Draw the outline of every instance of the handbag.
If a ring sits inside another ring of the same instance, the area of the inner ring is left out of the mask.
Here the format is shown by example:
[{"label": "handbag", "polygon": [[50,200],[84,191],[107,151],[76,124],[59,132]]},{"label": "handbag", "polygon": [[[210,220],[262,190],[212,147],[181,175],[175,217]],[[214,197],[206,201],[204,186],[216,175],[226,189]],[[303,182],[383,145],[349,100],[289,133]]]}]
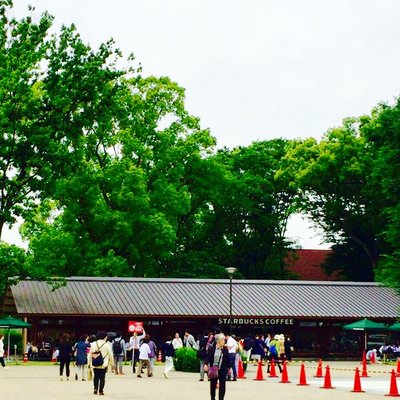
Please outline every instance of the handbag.
[{"label": "handbag", "polygon": [[217,379],[219,376],[219,367],[221,363],[222,355],[222,349],[218,360],[218,364],[217,365],[213,365],[209,367],[208,372],[207,374],[209,379]]},{"label": "handbag", "polygon": [[87,370],[87,381],[89,381],[93,380],[93,372],[92,368],[89,367]]},{"label": "handbag", "polygon": [[219,367],[216,365],[212,365],[208,370],[208,378],[210,379],[214,379],[218,378],[219,374]]}]

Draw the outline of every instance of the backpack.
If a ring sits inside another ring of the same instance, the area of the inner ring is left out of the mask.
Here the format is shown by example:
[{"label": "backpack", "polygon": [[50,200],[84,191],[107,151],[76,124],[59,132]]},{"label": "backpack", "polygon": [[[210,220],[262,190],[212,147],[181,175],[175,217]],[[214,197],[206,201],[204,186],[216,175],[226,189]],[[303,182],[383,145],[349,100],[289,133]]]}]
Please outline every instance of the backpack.
[{"label": "backpack", "polygon": [[253,339],[249,337],[246,337],[243,342],[243,349],[246,351],[250,350],[252,348],[253,344]]},{"label": "backpack", "polygon": [[269,347],[270,354],[274,356],[278,356],[278,354],[277,349],[275,344],[270,344],[270,349]]},{"label": "backpack", "polygon": [[118,340],[114,340],[113,343],[112,348],[113,346],[113,353],[116,355],[120,355],[122,353],[122,349],[121,342],[122,339]]},{"label": "backpack", "polygon": [[99,367],[103,366],[104,362],[104,359],[100,350],[103,345],[99,347],[98,344],[97,340],[96,342],[97,346],[97,350],[96,351],[92,353],[92,366],[95,367]]}]

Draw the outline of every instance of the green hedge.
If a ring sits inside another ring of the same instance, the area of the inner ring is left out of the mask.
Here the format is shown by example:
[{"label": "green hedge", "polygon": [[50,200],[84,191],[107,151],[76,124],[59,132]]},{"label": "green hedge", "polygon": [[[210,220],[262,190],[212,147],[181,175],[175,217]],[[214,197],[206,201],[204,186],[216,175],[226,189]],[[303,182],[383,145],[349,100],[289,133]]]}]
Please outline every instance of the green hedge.
[{"label": "green hedge", "polygon": [[[22,353],[22,337],[21,330],[15,330],[11,329],[10,332],[10,352],[12,356],[14,353],[14,346],[16,343],[17,347],[17,353]],[[4,341],[3,339],[4,345],[4,350],[7,351],[8,345],[8,331],[7,329],[1,330],[0,328],[0,333],[4,334]]]},{"label": "green hedge", "polygon": [[199,372],[200,367],[200,363],[197,357],[197,351],[191,348],[184,348],[176,349],[175,354],[174,363],[174,367],[176,371],[191,372]]}]

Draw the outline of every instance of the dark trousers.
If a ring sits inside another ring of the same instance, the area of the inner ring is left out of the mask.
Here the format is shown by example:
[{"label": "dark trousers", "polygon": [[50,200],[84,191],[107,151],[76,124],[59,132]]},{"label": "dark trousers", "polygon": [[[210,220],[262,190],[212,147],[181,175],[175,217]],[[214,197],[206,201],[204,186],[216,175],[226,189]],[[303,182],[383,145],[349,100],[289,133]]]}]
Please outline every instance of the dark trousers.
[{"label": "dark trousers", "polygon": [[98,390],[101,394],[103,392],[105,384],[105,377],[107,369],[105,368],[93,368],[94,375],[93,380],[94,386],[94,390]]},{"label": "dark trousers", "polygon": [[63,375],[64,365],[66,369],[66,376],[69,377],[70,375],[70,365],[71,357],[69,356],[61,356],[59,357],[60,365],[60,375],[61,377]]},{"label": "dark trousers", "polygon": [[5,364],[4,357],[0,357],[0,364],[3,366],[1,367],[5,367]]},{"label": "dark trousers", "polygon": [[216,398],[216,386],[219,381],[219,385],[218,400],[224,400],[225,393],[226,389],[226,380],[227,370],[223,369],[219,371],[219,377],[215,379],[211,379],[210,382],[210,390],[211,400],[215,400]]},{"label": "dark trousers", "polygon": [[271,354],[270,353],[269,360],[267,369],[267,373],[270,373],[270,366],[273,359],[275,366],[277,366],[278,367],[280,372],[282,372],[282,368],[278,357]]},{"label": "dark trousers", "polygon": [[232,371],[233,378],[235,378],[237,377],[236,364],[236,353],[229,353],[229,359]]},{"label": "dark trousers", "polygon": [[136,365],[139,361],[139,349],[133,349],[132,356],[133,373],[137,372],[136,371]]}]

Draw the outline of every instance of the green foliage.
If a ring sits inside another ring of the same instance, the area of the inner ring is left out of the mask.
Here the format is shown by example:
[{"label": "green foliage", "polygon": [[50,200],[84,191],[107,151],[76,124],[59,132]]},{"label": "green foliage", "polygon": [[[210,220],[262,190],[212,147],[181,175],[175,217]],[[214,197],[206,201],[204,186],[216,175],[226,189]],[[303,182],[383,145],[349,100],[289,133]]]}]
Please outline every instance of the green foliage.
[{"label": "green foliage", "polygon": [[22,335],[21,330],[17,330],[11,329],[10,331],[6,330],[0,330],[0,333],[4,334],[4,349],[6,350],[8,349],[8,345],[9,333],[10,335],[10,354],[13,355],[15,350],[14,351],[14,346],[17,345],[17,352],[18,354],[23,353],[22,342]]},{"label": "green foliage", "polygon": [[192,372],[198,372],[200,367],[199,360],[197,357],[197,353],[195,349],[183,347],[175,351],[174,365],[175,371]]},{"label": "green foliage", "polygon": [[6,289],[9,283],[15,282],[17,277],[24,277],[28,275],[28,271],[24,265],[25,261],[25,251],[22,249],[14,245],[10,245],[4,242],[0,242],[0,304],[2,304],[3,297]]}]

